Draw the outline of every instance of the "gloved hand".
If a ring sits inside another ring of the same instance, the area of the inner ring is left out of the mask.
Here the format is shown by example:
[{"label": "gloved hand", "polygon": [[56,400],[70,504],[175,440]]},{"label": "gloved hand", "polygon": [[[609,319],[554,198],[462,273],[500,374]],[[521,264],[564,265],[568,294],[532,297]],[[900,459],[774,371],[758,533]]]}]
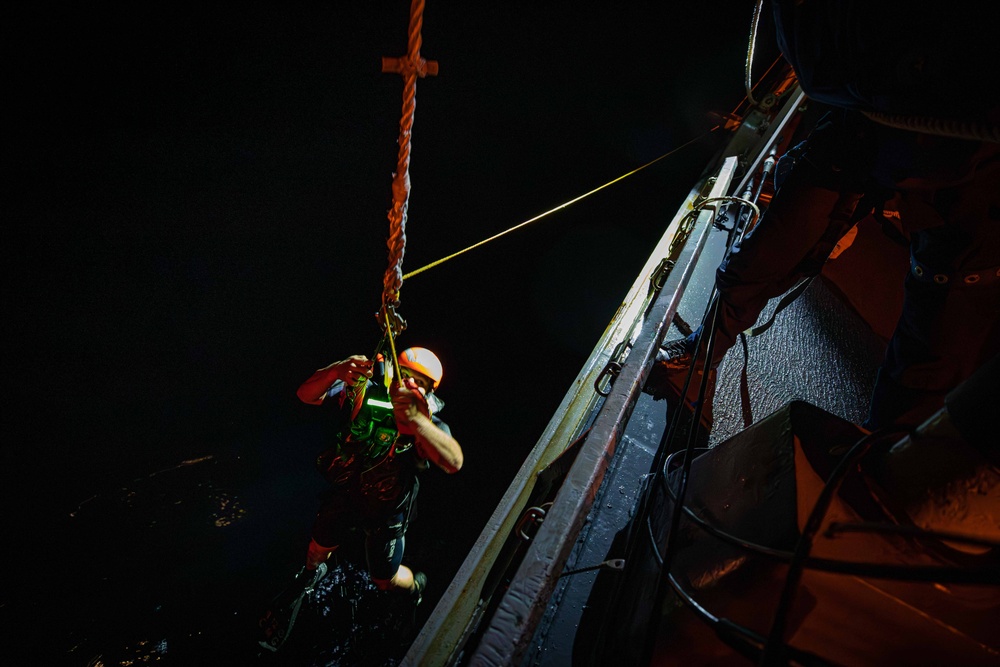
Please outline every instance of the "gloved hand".
[{"label": "gloved hand", "polygon": [[372,377],[373,373],[373,362],[363,355],[353,355],[346,359],[333,363],[330,368],[334,369],[335,373],[335,379],[339,379],[349,386],[357,385]]},{"label": "gloved hand", "polygon": [[423,390],[412,378],[405,378],[402,386],[394,384],[390,387],[390,395],[393,405],[395,418],[399,432],[403,434],[411,435],[416,432],[412,422],[420,413],[429,419],[431,415],[430,409]]}]

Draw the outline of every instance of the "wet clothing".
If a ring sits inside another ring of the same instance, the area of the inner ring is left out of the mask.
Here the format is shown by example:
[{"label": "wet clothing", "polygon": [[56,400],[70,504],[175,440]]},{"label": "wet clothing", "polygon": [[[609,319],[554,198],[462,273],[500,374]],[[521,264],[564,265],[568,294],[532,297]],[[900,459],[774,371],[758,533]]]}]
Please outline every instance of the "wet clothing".
[{"label": "wet clothing", "polygon": [[[334,445],[317,456],[317,467],[330,484],[323,496],[312,530],[312,539],[321,546],[332,548],[344,543],[352,533],[364,532],[369,571],[374,579],[391,579],[402,561],[407,527],[413,517],[419,485],[418,474],[429,465],[418,453],[412,436],[398,434],[389,400],[382,384],[368,381],[357,416],[351,419],[355,404],[347,398],[343,383],[338,381],[329,390],[325,401],[336,405],[338,427]],[[431,393],[427,398],[434,424],[449,434],[451,429],[435,414],[443,408],[443,402]]]}]

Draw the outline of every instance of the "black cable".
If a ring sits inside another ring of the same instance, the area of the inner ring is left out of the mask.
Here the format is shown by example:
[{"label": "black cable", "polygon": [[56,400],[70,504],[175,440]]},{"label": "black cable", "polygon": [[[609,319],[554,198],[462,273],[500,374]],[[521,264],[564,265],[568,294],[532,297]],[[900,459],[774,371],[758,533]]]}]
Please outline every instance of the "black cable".
[{"label": "black cable", "polygon": [[[965,567],[929,566],[847,561],[808,557],[803,564],[808,569],[865,577],[920,582],[935,582],[1000,585],[1000,570],[997,566],[972,569]],[[730,545],[781,563],[790,563],[794,556],[794,552],[770,547],[738,537],[713,525],[685,504],[683,511],[691,522],[710,535]],[[832,523],[825,533],[840,532],[885,532],[900,533],[916,538],[951,539],[955,541],[981,546],[1000,546],[990,541],[896,525],[859,523],[855,524]],[[668,482],[666,492],[671,501],[676,502],[676,497]],[[678,451],[667,459],[668,470],[675,457],[684,451]]]},{"label": "black cable", "polygon": [[[677,549],[677,541],[676,535],[679,527],[682,507],[687,488],[706,390],[710,375],[710,362],[714,346],[716,329],[714,325],[718,306],[718,299],[713,299],[710,313],[712,325],[708,327],[708,341],[706,345],[704,370],[699,388],[698,399],[691,421],[681,472],[680,485],[672,510],[670,527],[666,537],[666,545],[660,575],[657,579],[653,609],[660,609],[666,597],[667,582],[673,557]],[[650,622],[647,626],[643,652],[643,664],[648,664],[651,660],[658,628],[655,622]],[[690,381],[695,371],[697,358],[697,353],[692,362],[681,397],[685,400]],[[696,350],[700,349],[700,340],[704,337],[705,327],[699,332]],[[659,468],[656,474],[666,479],[665,470]]]},{"label": "black cable", "polygon": [[[698,603],[681,585],[673,575],[668,574],[668,581],[671,587],[682,601],[703,621],[709,624],[712,629],[721,640],[746,658],[756,661],[759,657],[766,641],[763,636],[739,624],[734,623],[724,618],[716,617]],[[814,654],[788,646],[788,652],[797,664],[813,667],[825,667],[831,664]]]},{"label": "black cable", "polygon": [[869,452],[874,445],[884,441],[888,435],[901,432],[897,431],[876,431],[863,437],[851,447],[834,468],[816,501],[798,540],[789,568],[760,663],[764,667],[782,663],[784,651],[784,634],[788,618],[805,566],[806,559],[809,555],[816,535],[835,495],[850,468]]}]

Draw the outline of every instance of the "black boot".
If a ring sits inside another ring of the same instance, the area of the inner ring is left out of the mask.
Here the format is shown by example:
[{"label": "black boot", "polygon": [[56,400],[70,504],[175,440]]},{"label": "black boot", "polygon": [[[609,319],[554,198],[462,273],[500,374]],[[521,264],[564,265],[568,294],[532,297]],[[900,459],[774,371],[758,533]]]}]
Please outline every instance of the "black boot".
[{"label": "black boot", "polygon": [[320,563],[315,570],[310,570],[304,567],[298,572],[295,578],[295,583],[300,586],[305,593],[309,593],[313,591],[321,580],[326,576],[328,569],[326,563]]},{"label": "black boot", "polygon": [[414,587],[410,594],[413,596],[415,606],[420,604],[422,600],[422,594],[426,587],[427,583],[427,576],[422,572],[417,572],[413,574],[414,582]]},{"label": "black boot", "polygon": [[263,648],[273,652],[278,650],[286,642],[305,599],[312,592],[327,573],[328,569],[326,563],[321,563],[315,570],[309,570],[304,567],[296,574],[291,584],[275,598],[258,623],[263,637],[257,643]]}]

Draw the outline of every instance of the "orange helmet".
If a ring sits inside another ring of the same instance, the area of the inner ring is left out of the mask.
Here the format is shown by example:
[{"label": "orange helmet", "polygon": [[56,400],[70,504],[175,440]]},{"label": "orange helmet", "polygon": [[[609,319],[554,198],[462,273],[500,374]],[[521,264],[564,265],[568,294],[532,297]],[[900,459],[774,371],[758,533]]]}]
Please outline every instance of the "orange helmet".
[{"label": "orange helmet", "polygon": [[420,347],[412,347],[406,349],[399,354],[398,359],[399,366],[406,368],[419,373],[429,378],[433,381],[433,388],[435,389],[439,386],[443,373],[443,367],[440,361],[436,355],[428,349]]}]

